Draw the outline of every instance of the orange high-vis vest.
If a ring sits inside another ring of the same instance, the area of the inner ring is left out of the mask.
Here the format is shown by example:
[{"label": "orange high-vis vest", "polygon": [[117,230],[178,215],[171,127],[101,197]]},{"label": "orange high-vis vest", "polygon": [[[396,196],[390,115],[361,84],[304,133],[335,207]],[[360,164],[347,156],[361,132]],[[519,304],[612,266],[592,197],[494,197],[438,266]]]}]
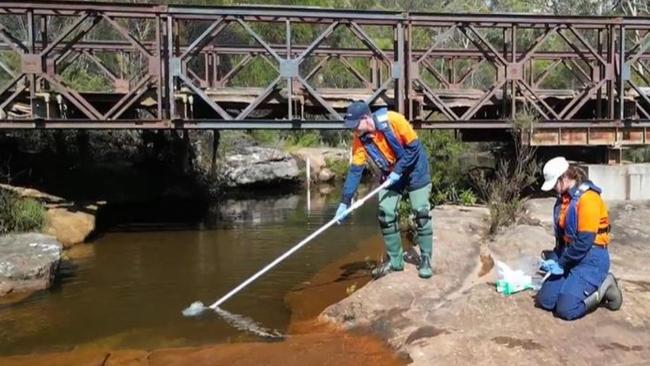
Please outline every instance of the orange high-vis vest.
[{"label": "orange high-vis vest", "polygon": [[587,184],[583,184],[572,194],[567,193],[562,196],[562,201],[559,207],[559,212],[556,216],[556,234],[561,237],[568,246],[574,241],[577,233],[595,233],[594,245],[607,246],[610,242],[610,225],[607,206],[601,197],[597,187]]}]

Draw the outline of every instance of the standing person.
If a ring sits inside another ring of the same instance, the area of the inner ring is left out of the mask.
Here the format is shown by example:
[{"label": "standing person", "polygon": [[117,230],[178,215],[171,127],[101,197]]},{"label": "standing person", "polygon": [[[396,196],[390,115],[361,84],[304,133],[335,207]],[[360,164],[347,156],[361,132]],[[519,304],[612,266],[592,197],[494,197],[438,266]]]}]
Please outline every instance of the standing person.
[{"label": "standing person", "polygon": [[554,312],[556,316],[566,320],[577,319],[597,308],[600,303],[611,310],[618,310],[622,304],[622,294],[613,275],[609,273],[610,259],[608,251],[610,226],[607,207],[599,194],[603,191],[592,182],[585,179],[581,170],[574,166],[570,166],[564,157],[556,157],[545,164],[543,171],[545,181],[542,187],[543,192],[554,189],[558,196],[553,213],[556,241],[556,245],[553,251],[548,251],[541,268],[552,275],[545,281],[536,298],[537,306]]},{"label": "standing person", "polygon": [[420,248],[421,258],[418,273],[420,278],[428,278],[432,276],[431,262],[432,254],[432,226],[429,201],[431,188],[431,180],[426,152],[413,128],[403,115],[383,108],[373,113],[366,102],[358,101],[350,105],[345,116],[345,127],[354,130],[352,145],[352,161],[343,187],[342,198],[335,217],[341,222],[345,218],[344,211],[349,207],[358,187],[367,160],[373,162],[382,172],[382,182],[389,180],[392,184],[386,189],[379,192],[379,208],[378,219],[389,260],[373,270],[373,276],[377,278],[394,271],[402,271],[404,267],[403,251],[400,233],[398,215],[399,203],[404,192],[408,192],[417,228],[417,243]]}]

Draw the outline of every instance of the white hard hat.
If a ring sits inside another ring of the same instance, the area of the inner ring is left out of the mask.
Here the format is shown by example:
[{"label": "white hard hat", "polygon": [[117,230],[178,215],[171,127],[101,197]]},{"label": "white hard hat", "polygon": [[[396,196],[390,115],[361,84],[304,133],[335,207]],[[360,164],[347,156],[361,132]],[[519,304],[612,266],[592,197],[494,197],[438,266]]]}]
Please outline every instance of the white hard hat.
[{"label": "white hard hat", "polygon": [[546,163],[543,168],[544,182],[541,188],[543,192],[544,191],[549,191],[554,188],[559,178],[566,172],[569,167],[569,163],[567,161],[564,157],[555,157]]}]

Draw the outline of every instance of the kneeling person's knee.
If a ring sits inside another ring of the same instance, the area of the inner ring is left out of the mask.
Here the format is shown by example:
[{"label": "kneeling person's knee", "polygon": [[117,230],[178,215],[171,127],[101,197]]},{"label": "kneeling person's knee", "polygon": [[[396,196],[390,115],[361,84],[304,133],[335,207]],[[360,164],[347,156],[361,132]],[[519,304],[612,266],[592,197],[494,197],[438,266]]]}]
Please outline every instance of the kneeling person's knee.
[{"label": "kneeling person's knee", "polygon": [[582,298],[577,297],[570,294],[562,294],[559,298],[555,310],[555,314],[560,318],[566,320],[574,320],[580,318],[585,315],[585,305]]}]

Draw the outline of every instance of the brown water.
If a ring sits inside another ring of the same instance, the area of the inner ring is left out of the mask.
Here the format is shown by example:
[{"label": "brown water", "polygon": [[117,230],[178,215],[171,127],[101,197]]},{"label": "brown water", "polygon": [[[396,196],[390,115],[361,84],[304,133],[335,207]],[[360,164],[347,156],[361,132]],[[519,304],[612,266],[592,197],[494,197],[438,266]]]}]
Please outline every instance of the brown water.
[{"label": "brown water", "polygon": [[[256,337],[233,328],[212,313],[196,318],[184,318],[180,312],[193,301],[200,300],[208,304],[214,301],[283,252],[326,223],[334,212],[337,198],[336,193],[329,198],[314,197],[311,211],[307,212],[305,199],[300,196],[290,196],[279,199],[224,203],[198,225],[125,225],[112,230],[90,244],[77,247],[68,254],[73,258],[63,265],[56,286],[49,290],[38,292],[20,303],[0,305],[0,355],[6,355],[63,351],[87,345],[117,349],[153,349],[243,341],[260,341]],[[370,202],[357,212],[349,224],[333,227],[225,304],[223,309],[252,318],[266,327],[286,332],[291,314],[283,298],[291,289],[302,285],[318,271],[356,249],[359,244],[377,234],[375,203]]]}]

